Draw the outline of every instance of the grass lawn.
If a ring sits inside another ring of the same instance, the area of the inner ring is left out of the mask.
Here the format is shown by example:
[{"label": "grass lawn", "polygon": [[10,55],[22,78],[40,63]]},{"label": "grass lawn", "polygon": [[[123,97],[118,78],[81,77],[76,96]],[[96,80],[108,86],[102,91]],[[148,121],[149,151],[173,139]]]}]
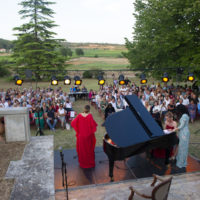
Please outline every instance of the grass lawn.
[{"label": "grass lawn", "polygon": [[[114,50],[110,49],[83,49],[84,53],[84,56],[87,57],[112,57],[118,58],[122,56],[122,52],[126,52],[128,50],[124,50],[124,51],[121,49],[112,49]],[[73,54],[75,55],[75,51]]]},{"label": "grass lawn", "polygon": [[66,62],[67,66],[64,68],[67,70],[92,70],[96,69],[107,70],[121,70],[128,69],[129,63],[127,59],[126,58],[122,58],[104,57],[100,57],[96,58],[92,57],[82,57],[78,58],[74,58],[67,61]]},{"label": "grass lawn", "polygon": [[193,124],[191,123],[190,122],[189,129],[191,134],[190,138],[190,142],[189,151],[191,154],[192,155],[199,159],[200,159],[200,118],[196,120]]},{"label": "grass lawn", "polygon": [[120,64],[114,63],[116,64],[112,64],[105,62],[92,62],[94,63],[82,64],[74,65],[70,65],[65,68],[67,70],[95,70],[93,69],[98,70],[96,69],[101,70],[120,70],[124,69],[124,70],[128,69],[128,65],[126,64]]}]

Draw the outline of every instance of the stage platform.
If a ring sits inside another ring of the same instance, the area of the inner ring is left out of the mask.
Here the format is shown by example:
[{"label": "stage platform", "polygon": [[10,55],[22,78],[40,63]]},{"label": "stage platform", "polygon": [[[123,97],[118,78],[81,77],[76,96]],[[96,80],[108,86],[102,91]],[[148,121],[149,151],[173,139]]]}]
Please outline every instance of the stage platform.
[{"label": "stage platform", "polygon": [[[164,159],[158,158],[151,159],[147,159],[145,154],[138,154],[140,155],[133,156],[129,158],[124,161],[116,161],[114,169],[114,180],[115,182],[133,179],[152,177],[153,173],[160,175],[178,174],[185,173],[189,173],[193,172],[200,171],[200,163],[188,155],[188,164],[187,168],[183,168],[181,169],[177,168],[175,164],[171,164],[171,166],[167,167],[164,164]],[[67,164],[67,172],[68,182],[69,188],[72,188],[85,185],[109,183],[110,179],[108,175],[109,169],[109,165],[107,156],[104,152],[102,147],[95,147],[95,157],[96,167],[92,169],[83,169],[79,167],[77,155],[75,149],[63,150],[64,155],[64,159]],[[55,178],[55,187],[56,191],[63,190],[62,181],[60,151],[54,151],[54,156]]]}]

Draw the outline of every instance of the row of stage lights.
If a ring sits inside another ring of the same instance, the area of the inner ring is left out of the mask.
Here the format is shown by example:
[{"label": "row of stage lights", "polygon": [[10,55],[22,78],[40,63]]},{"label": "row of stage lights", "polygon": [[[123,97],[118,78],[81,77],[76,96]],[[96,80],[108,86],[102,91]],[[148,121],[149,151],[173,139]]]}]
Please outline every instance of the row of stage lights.
[{"label": "row of stage lights", "polygon": [[[21,86],[23,84],[23,80],[18,76],[16,76],[14,77],[15,83],[16,85]],[[78,76],[74,76],[74,84],[77,85],[81,85],[82,83],[82,79]],[[118,79],[119,81],[119,85],[125,85],[126,83],[125,79],[123,74],[121,74]],[[104,75],[99,75],[98,78],[98,85],[103,85],[105,84],[105,80],[103,76]],[[145,75],[146,74],[141,74],[140,79],[141,79],[140,82],[141,84],[145,84],[147,83],[147,79]],[[69,76],[65,76],[64,79],[64,85],[70,85],[71,83],[71,78]],[[51,81],[51,85],[58,85],[59,80],[55,77],[57,76],[52,76]],[[163,82],[167,83],[169,81],[169,77],[167,73],[164,73],[162,79]],[[195,81],[194,80],[194,75],[193,73],[189,73],[187,77],[187,80],[191,82]]]},{"label": "row of stage lights", "polygon": [[[193,82],[195,80],[194,75],[193,73],[189,73],[187,77],[187,81]],[[147,82],[147,80],[145,74],[141,74],[140,79],[141,77],[140,83],[142,84],[146,84]],[[163,82],[167,83],[169,80],[168,72],[167,74],[166,72],[163,74],[162,81]]]}]

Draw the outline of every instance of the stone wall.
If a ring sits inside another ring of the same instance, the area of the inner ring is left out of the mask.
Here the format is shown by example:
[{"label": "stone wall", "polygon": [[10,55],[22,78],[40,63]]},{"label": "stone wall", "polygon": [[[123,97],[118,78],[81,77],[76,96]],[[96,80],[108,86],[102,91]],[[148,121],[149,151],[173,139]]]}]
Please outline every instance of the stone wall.
[{"label": "stone wall", "polygon": [[21,107],[17,108],[0,108],[0,116],[3,116],[4,118],[5,126],[5,130],[6,142],[10,142],[25,141],[29,141],[31,136],[30,131],[29,115],[29,111],[28,108]]}]

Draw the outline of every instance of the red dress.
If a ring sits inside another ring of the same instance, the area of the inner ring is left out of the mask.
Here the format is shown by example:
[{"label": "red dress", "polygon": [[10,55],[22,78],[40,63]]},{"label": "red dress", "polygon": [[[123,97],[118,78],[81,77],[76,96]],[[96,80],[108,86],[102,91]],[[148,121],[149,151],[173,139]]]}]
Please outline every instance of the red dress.
[{"label": "red dress", "polygon": [[94,117],[90,114],[89,114],[85,117],[80,114],[71,122],[71,126],[73,127],[76,132],[76,139],[77,137],[76,144],[76,148],[78,156],[78,160],[81,168],[91,168],[95,167],[95,154],[94,152],[96,141],[95,135],[97,124],[93,118]]},{"label": "red dress", "polygon": [[[153,152],[155,157],[160,158],[165,158],[165,149],[159,148],[155,149]],[[168,130],[172,130],[175,128],[172,126],[166,125],[166,129]],[[172,153],[171,151],[170,155],[170,157]]]}]

